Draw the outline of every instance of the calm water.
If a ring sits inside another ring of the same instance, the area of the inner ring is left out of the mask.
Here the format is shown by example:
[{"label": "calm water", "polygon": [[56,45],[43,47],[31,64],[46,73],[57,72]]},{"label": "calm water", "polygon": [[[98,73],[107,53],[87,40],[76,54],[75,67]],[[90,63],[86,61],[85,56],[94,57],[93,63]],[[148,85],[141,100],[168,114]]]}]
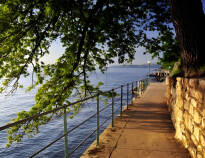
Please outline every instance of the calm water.
[{"label": "calm water", "polygon": [[[30,139],[24,138],[22,142],[18,143],[14,143],[10,148],[4,148],[7,142],[6,137],[7,135],[5,131],[0,131],[0,158],[21,158],[28,157],[32,154],[46,145],[50,142],[63,134],[63,117],[59,117],[52,121],[48,124],[41,127],[39,131],[41,132]],[[115,67],[109,68],[105,74],[101,74],[100,72],[92,73],[90,76],[91,82],[95,84],[99,81],[103,81],[104,83],[102,90],[108,90],[117,87],[124,84],[128,82],[139,80],[145,78],[149,68],[141,66],[142,67],[129,68],[125,68]],[[36,89],[29,93],[25,93],[23,89],[16,92],[13,96],[6,97],[4,96],[0,96],[0,126],[2,126],[12,119],[16,117],[16,112],[24,110],[28,110],[34,103],[33,99]],[[71,151],[87,136],[96,128],[96,118],[93,118],[85,124],[68,135],[69,151]],[[91,100],[83,106],[78,114],[72,119],[68,119],[68,129],[70,129],[84,120],[88,117],[96,112],[96,100]],[[64,139],[62,139],[50,147],[35,157],[46,157],[51,158],[64,157]],[[93,141],[96,137],[94,134],[87,142],[74,153],[71,157],[79,157]],[[111,113],[110,107],[100,114],[100,122],[102,123]],[[115,100],[115,110],[118,110],[115,115],[119,114],[119,102],[120,98],[118,96]],[[22,81],[24,85],[29,85],[29,79],[24,79],[26,80]],[[101,132],[111,122],[109,121],[101,128]],[[125,96],[122,102],[126,103]],[[103,106],[103,98],[101,104],[101,109]],[[123,93],[126,93],[125,87]],[[154,67],[151,68],[154,69]]]}]

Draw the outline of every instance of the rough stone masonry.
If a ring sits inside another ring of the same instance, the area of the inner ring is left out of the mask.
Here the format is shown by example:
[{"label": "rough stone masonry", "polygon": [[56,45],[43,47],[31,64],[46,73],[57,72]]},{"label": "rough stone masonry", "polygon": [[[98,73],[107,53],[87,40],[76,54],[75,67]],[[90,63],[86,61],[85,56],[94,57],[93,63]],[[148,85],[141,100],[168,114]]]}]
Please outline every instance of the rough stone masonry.
[{"label": "rough stone masonry", "polygon": [[184,147],[188,149],[192,158],[205,158],[205,79],[196,79],[190,78],[192,79],[178,77],[175,81],[169,77],[167,77],[166,82],[168,89],[168,98],[167,103],[169,110],[171,113],[172,120],[176,131],[175,137],[178,141],[182,143]]}]

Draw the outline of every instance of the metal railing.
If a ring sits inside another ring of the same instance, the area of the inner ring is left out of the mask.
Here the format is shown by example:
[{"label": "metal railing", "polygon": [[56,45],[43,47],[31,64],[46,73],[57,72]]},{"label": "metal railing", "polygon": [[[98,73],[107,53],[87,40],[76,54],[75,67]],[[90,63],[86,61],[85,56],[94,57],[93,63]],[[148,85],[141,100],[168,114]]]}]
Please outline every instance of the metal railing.
[{"label": "metal railing", "polygon": [[[0,131],[4,130],[17,125],[22,124],[26,122],[34,119],[63,109],[64,111],[63,124],[64,122],[64,134],[60,136],[36,152],[29,156],[33,157],[37,155],[64,137],[65,157],[67,158],[71,155],[81,146],[91,137],[96,133],[96,141],[98,146],[100,143],[99,139],[100,135],[100,127],[102,127],[107,121],[111,119],[112,127],[114,127],[114,116],[118,111],[120,115],[120,117],[122,117],[123,107],[123,88],[125,87],[127,90],[125,94],[126,94],[126,106],[128,110],[129,106],[129,105],[133,103],[133,98],[136,93],[134,93],[134,91],[139,93],[139,94],[144,92],[149,83],[149,79],[143,79],[145,80],[141,80],[125,84],[111,90],[105,92],[112,92],[111,103],[107,105],[100,109],[100,98],[99,100],[101,94],[97,94],[93,96],[88,97],[79,101],[74,102],[67,105],[62,106],[49,111],[32,116],[19,121],[14,122],[0,127]],[[67,116],[66,107],[71,106],[81,102],[84,102],[88,100],[95,98],[96,98],[97,103],[95,104],[97,105],[96,109],[96,113],[90,116],[79,124],[69,130],[67,130]],[[68,134],[69,134],[73,131],[81,126],[86,122],[95,117],[96,115],[96,128],[69,153],[68,150],[69,146],[68,145]],[[99,118],[100,113],[106,109],[111,106],[111,115],[109,116],[100,124],[100,116]],[[115,102],[114,94],[116,90],[117,90],[120,89],[120,108],[115,110],[114,106]],[[129,95],[131,92],[131,102],[129,96]],[[129,90],[130,86],[131,84],[131,90]]]}]

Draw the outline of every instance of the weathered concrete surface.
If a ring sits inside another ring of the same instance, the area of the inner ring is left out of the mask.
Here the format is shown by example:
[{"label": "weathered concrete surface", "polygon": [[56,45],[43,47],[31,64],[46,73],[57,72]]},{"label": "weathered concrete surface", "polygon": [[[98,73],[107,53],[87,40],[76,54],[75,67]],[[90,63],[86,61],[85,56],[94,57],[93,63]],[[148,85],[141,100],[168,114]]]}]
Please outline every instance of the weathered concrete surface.
[{"label": "weathered concrete surface", "polygon": [[175,132],[170,118],[170,115],[165,104],[166,100],[166,87],[164,83],[151,83],[147,90],[141,98],[134,101],[134,105],[130,106],[128,110],[124,110],[122,119],[119,117],[115,119],[115,127],[113,130],[110,125],[100,136],[100,146],[96,148],[96,141],[91,145],[81,157],[84,158],[105,158],[109,157],[114,158],[188,158],[190,157],[187,151],[179,144],[175,141],[174,136]]}]

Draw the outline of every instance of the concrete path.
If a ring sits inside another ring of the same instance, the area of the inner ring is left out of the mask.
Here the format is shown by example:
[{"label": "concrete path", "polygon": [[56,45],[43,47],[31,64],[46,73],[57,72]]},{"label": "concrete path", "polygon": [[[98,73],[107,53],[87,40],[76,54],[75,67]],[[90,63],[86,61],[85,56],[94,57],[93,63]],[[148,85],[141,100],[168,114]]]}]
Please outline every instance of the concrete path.
[{"label": "concrete path", "polygon": [[148,88],[141,98],[134,101],[134,105],[130,106],[129,109],[124,111],[122,119],[119,117],[115,119],[115,127],[114,129],[109,126],[100,136],[100,141],[101,145],[97,148],[95,142],[93,143],[82,156],[83,158],[88,157],[97,157],[102,158],[106,157],[115,158],[190,158],[188,152],[179,144],[175,141],[174,136],[175,132],[170,118],[170,115],[165,104],[166,100],[166,87],[164,83],[152,83]]}]

